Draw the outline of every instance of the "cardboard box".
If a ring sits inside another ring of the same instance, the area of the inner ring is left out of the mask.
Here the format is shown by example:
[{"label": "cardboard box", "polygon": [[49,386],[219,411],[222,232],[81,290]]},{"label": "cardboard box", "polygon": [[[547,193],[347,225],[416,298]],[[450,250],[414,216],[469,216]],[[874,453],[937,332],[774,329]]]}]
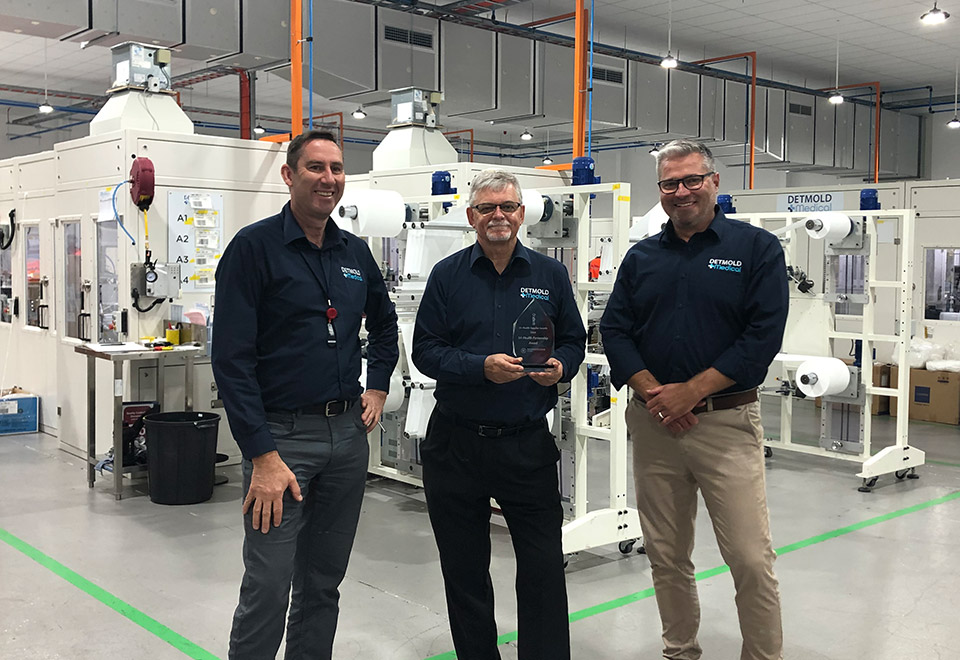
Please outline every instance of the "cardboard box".
[{"label": "cardboard box", "polygon": [[[874,363],[873,368],[873,385],[877,387],[890,387],[891,379],[891,364]],[[887,414],[890,410],[890,403],[891,397],[874,395],[871,410],[872,415]],[[818,409],[822,406],[822,400],[820,396],[815,399],[815,404]]]},{"label": "cardboard box", "polygon": [[[922,369],[911,369],[909,391],[909,418],[914,420],[935,422],[955,425],[960,423],[960,373],[951,372],[929,371]],[[891,369],[890,377],[891,387],[897,382],[899,368],[894,365]],[[898,401],[891,397],[890,414],[895,417],[898,413]]]},{"label": "cardboard box", "polygon": [[7,435],[25,433],[36,433],[39,429],[39,397],[32,394],[20,392],[21,393],[9,394],[0,398],[0,435]]}]

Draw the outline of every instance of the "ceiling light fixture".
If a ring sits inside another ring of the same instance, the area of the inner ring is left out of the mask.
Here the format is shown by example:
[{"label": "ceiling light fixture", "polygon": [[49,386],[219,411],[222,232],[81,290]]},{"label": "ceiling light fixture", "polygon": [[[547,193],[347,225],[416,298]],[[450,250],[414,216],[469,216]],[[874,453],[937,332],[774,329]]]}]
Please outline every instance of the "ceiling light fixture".
[{"label": "ceiling light fixture", "polygon": [[546,130],[545,147],[545,154],[542,161],[542,165],[552,165],[554,161],[549,155],[549,129]]},{"label": "ceiling light fixture", "polygon": [[937,2],[935,1],[932,9],[921,15],[920,19],[923,24],[928,25],[935,25],[943,23],[949,18],[950,14],[942,10],[937,7]]},{"label": "ceiling light fixture", "polygon": [[526,141],[532,140],[533,138],[533,134],[527,129],[526,128],[520,136],[520,139]]},{"label": "ceiling light fixture", "polygon": [[54,110],[53,106],[49,104],[48,99],[47,66],[47,50],[46,39],[44,39],[44,100],[38,107],[38,111],[42,114],[51,114]]},{"label": "ceiling light fixture", "polygon": [[266,132],[264,127],[258,122],[255,126],[253,130],[254,134],[258,135],[262,135]]},{"label": "ceiling light fixture", "polygon": [[947,122],[947,126],[952,129],[960,128],[960,115],[958,115],[958,82],[960,82],[960,59],[958,59],[956,64],[955,73],[955,91],[954,116],[951,120]]},{"label": "ceiling light fixture", "polygon": [[836,56],[835,79],[835,86],[833,94],[828,99],[831,104],[838,105],[842,104],[844,102],[844,98],[839,89],[839,60],[840,44],[839,21],[838,26],[836,44]]},{"label": "ceiling light fixture", "polygon": [[672,56],[672,0],[668,4],[668,54],[660,61],[660,66],[667,69],[677,68],[678,63],[677,59]]},{"label": "ceiling light fixture", "polygon": [[352,117],[359,120],[363,119],[367,117],[367,112],[364,110],[362,104],[352,113]]}]

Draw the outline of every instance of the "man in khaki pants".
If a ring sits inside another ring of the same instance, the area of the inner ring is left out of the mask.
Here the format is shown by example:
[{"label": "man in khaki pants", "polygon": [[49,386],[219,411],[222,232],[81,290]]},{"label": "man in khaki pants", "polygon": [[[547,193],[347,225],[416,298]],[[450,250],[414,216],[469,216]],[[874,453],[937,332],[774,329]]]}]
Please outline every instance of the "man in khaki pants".
[{"label": "man in khaki pants", "polygon": [[766,500],[760,410],[756,391],[781,344],[788,308],[786,269],[782,249],[774,235],[743,222],[727,219],[716,204],[719,179],[711,152],[700,143],[678,139],[661,149],[656,159],[662,206],[670,218],[663,231],[633,246],[626,255],[600,326],[614,386],[629,385],[634,391],[625,417],[632,440],[638,507],[662,622],[664,657],[674,660],[696,660],[703,654],[697,639],[700,615],[692,560],[698,488],[705,500],[723,558],[732,570],[743,645],[740,660],[779,660],[782,656],[781,613]]}]

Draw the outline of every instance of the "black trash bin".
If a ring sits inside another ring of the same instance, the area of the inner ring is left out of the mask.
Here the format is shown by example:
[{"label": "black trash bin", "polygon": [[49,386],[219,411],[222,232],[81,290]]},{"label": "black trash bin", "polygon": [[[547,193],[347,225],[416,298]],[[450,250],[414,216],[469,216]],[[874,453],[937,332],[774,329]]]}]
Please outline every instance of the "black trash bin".
[{"label": "black trash bin", "polygon": [[220,415],[208,412],[168,412],[145,415],[149,493],[151,501],[161,504],[191,504],[203,502],[211,498],[214,484],[218,428]]}]

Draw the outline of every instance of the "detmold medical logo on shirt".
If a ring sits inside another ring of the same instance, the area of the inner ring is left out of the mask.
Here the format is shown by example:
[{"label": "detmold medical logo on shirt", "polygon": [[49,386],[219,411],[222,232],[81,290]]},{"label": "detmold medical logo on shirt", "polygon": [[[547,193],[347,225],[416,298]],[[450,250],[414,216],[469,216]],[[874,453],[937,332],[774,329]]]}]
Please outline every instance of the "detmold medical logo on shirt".
[{"label": "detmold medical logo on shirt", "polygon": [[708,268],[717,271],[724,271],[738,273],[742,273],[742,261],[737,260],[712,258],[708,261]]},{"label": "detmold medical logo on shirt", "polygon": [[362,272],[358,269],[341,266],[341,271],[344,277],[344,278],[362,282],[363,281]]},{"label": "detmold medical logo on shirt", "polygon": [[520,297],[524,298],[541,300],[545,301],[549,301],[550,292],[549,289],[532,287],[520,287]]}]

